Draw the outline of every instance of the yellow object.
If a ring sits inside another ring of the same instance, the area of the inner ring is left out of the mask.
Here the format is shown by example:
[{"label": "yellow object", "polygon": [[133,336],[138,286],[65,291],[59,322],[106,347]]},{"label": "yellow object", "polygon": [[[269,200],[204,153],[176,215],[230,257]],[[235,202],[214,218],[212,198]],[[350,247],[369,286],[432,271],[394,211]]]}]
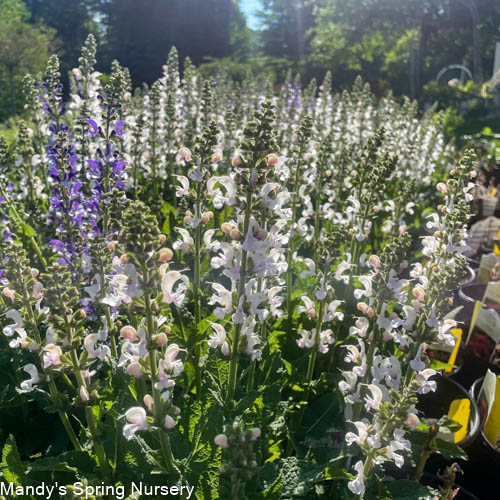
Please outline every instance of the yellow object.
[{"label": "yellow object", "polygon": [[496,376],[496,381],[495,394],[492,407],[484,429],[484,433],[486,437],[493,446],[496,447],[500,432],[500,377]]},{"label": "yellow object", "polygon": [[459,348],[461,343],[462,337],[463,332],[462,329],[452,329],[451,332],[456,338],[456,340],[455,345],[448,361],[449,367],[444,371],[447,373],[451,373],[455,364]]},{"label": "yellow object", "polygon": [[455,432],[454,438],[454,442],[457,443],[461,441],[466,437],[470,415],[470,399],[459,399],[453,401],[450,406],[448,416],[458,423],[462,425],[461,429]]},{"label": "yellow object", "polygon": [[472,315],[470,327],[467,338],[466,342],[466,346],[467,345],[469,341],[476,322],[478,314],[481,309],[483,305],[482,301],[476,301]]},{"label": "yellow object", "polygon": [[495,196],[497,192],[497,189],[496,188],[492,188],[490,192],[491,197],[492,196]]}]

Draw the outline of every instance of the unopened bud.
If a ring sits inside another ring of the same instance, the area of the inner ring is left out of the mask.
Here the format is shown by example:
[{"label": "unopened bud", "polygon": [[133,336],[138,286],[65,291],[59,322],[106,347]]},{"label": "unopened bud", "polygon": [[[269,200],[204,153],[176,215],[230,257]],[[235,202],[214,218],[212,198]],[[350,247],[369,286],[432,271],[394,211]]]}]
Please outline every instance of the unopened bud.
[{"label": "unopened bud", "polygon": [[234,227],[230,224],[226,222],[222,224],[221,227],[222,232],[227,233],[225,234],[230,234],[233,228]]},{"label": "unopened bud", "polygon": [[242,160],[240,156],[237,156],[232,159],[232,166],[234,167],[238,167],[242,165]]},{"label": "unopened bud", "polygon": [[375,268],[380,268],[381,264],[380,258],[376,255],[371,255],[368,260],[370,265]]},{"label": "unopened bud", "polygon": [[227,449],[229,446],[228,439],[226,435],[224,434],[220,434],[216,436],[214,440],[214,443],[219,446],[223,449]]},{"label": "unopened bud", "polygon": [[120,261],[122,264],[126,264],[128,261],[128,256],[125,254],[124,254],[120,257]]},{"label": "unopened bud", "polygon": [[240,240],[241,236],[241,235],[240,231],[236,228],[233,228],[230,232],[230,236],[232,239],[237,241]]},{"label": "unopened bud", "polygon": [[143,401],[145,405],[151,413],[153,411],[153,407],[154,401],[152,396],[148,394],[146,394],[143,399]]},{"label": "unopened bud", "polygon": [[164,347],[168,343],[168,339],[166,334],[162,332],[160,332],[154,339],[155,344],[160,347]]},{"label": "unopened bud", "polygon": [[165,417],[164,426],[167,429],[172,429],[175,425],[175,421],[170,415],[166,415]]},{"label": "unopened bud", "polygon": [[251,432],[251,441],[254,441],[258,439],[261,435],[261,430],[258,428],[253,428]]},{"label": "unopened bud", "polygon": [[132,342],[134,342],[137,338],[137,333],[136,329],[132,326],[128,325],[129,326],[123,326],[120,331],[120,336]]},{"label": "unopened bud", "polygon": [[3,289],[2,294],[6,297],[10,299],[13,303],[15,299],[15,292],[11,289],[7,287]]},{"label": "unopened bud", "polygon": [[162,248],[159,252],[158,262],[167,262],[171,260],[173,256],[173,252],[171,249],[167,248]]},{"label": "unopened bud", "polygon": [[81,386],[79,391],[80,399],[84,402],[90,401],[89,400],[89,395],[87,389],[83,386]]},{"label": "unopened bud", "polygon": [[278,155],[277,155],[274,153],[267,155],[267,165],[270,166],[276,165],[278,163],[279,159]]},{"label": "unopened bud", "polygon": [[159,236],[159,240],[160,244],[162,244],[166,241],[167,237],[165,234],[160,234]]},{"label": "unopened bud", "polygon": [[141,378],[143,375],[142,369],[140,364],[138,363],[140,362],[131,362],[133,363],[129,364],[126,370],[128,374],[137,379]]},{"label": "unopened bud", "polygon": [[112,252],[115,251],[116,247],[116,246],[115,242],[109,242],[107,245],[107,249]]}]

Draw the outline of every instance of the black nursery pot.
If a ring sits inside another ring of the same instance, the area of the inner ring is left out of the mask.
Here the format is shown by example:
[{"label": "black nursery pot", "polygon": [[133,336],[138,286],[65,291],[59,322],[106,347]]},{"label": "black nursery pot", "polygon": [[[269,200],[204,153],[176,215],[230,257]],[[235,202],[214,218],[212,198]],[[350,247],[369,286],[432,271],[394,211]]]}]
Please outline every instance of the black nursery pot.
[{"label": "black nursery pot", "polygon": [[[500,453],[489,441],[484,434],[483,430],[480,425],[478,438],[470,452],[470,454],[480,458],[482,462],[489,465],[494,464],[495,469],[500,473]],[[469,392],[477,407],[480,390],[484,379],[483,377],[476,380],[472,386]]]},{"label": "black nursery pot", "polygon": [[476,438],[480,429],[480,420],[478,408],[474,400],[464,387],[463,387],[454,380],[448,377],[438,374],[431,378],[437,382],[437,386],[436,391],[425,394],[419,395],[419,401],[416,408],[422,412],[425,417],[438,419],[445,415],[447,415],[452,402],[457,399],[469,399],[471,403],[471,410],[466,437],[461,441],[455,444],[461,447],[465,448],[470,446]]}]

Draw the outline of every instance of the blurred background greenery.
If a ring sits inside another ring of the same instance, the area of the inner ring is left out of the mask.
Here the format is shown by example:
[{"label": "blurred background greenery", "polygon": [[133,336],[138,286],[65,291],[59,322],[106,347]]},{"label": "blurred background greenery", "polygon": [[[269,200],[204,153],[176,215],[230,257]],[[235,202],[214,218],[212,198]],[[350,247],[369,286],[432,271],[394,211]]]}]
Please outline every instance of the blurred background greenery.
[{"label": "blurred background greenery", "polygon": [[490,163],[495,161],[497,143],[500,137],[500,72],[494,77],[493,72],[496,42],[500,42],[500,0],[488,0],[0,0],[0,124],[9,137],[14,131],[16,118],[23,113],[22,78],[26,72],[37,73],[42,72],[49,55],[54,52],[60,56],[63,81],[67,81],[67,72],[77,65],[80,48],[88,33],[94,33],[99,43],[97,69],[105,74],[114,58],[129,69],[135,86],[148,85],[158,78],[170,48],[175,44],[182,60],[188,55],[205,77],[214,77],[223,70],[240,82],[250,73],[270,78],[278,90],[289,72],[300,75],[300,84],[306,85],[314,78],[320,83],[327,71],[332,71],[335,90],[339,91],[351,85],[359,73],[378,96],[390,90],[397,96],[405,95],[418,100],[422,110],[436,103],[436,111],[443,110],[448,136],[462,145],[477,142],[482,149],[487,142]]}]

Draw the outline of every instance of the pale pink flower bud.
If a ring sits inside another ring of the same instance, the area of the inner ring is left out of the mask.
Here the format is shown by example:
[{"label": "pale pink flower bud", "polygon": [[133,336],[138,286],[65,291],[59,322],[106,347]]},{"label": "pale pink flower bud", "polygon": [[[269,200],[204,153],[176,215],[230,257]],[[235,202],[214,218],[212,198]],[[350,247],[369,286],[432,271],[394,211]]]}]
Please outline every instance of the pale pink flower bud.
[{"label": "pale pink flower bud", "polygon": [[163,244],[166,240],[167,238],[165,234],[160,234],[159,236],[159,240],[160,244]]},{"label": "pale pink flower bud", "polygon": [[232,231],[233,227],[232,225],[226,222],[222,224],[221,227],[222,232],[228,234]]},{"label": "pale pink flower bud", "polygon": [[258,428],[253,428],[251,432],[251,441],[254,441],[258,439],[261,435],[261,430]]},{"label": "pale pink flower bud", "polygon": [[232,166],[235,167],[240,167],[238,166],[242,165],[242,160],[240,156],[235,156],[237,157],[233,157],[232,162]]},{"label": "pale pink flower bud", "polygon": [[156,336],[154,340],[156,345],[160,347],[167,345],[168,341],[167,335],[165,333],[161,332]]},{"label": "pale pink flower bud", "polygon": [[235,228],[233,228],[230,233],[230,237],[234,240],[240,240],[241,236],[241,234],[239,230]]},{"label": "pale pink flower bud", "polygon": [[39,270],[35,268],[31,268],[31,275],[33,279],[36,279],[37,278],[39,274]]},{"label": "pale pink flower bud", "polygon": [[371,307],[369,307],[366,312],[367,316],[370,318],[374,318],[375,316],[375,312],[373,308]]},{"label": "pale pink flower bud", "polygon": [[128,325],[121,328],[120,332],[120,336],[132,342],[134,342],[137,338],[137,333],[136,329],[132,326]]},{"label": "pale pink flower bud", "polygon": [[143,375],[142,369],[140,364],[138,363],[140,362],[131,362],[133,363],[129,364],[126,370],[128,374],[137,379],[141,378]]},{"label": "pale pink flower bud", "polygon": [[7,287],[5,288],[4,288],[2,292],[4,296],[10,299],[13,303],[15,299],[15,292],[11,289]]},{"label": "pale pink flower bud", "polygon": [[173,256],[173,251],[169,248],[162,248],[159,252],[158,262],[167,262],[171,260]]},{"label": "pale pink flower bud", "polygon": [[443,194],[447,192],[447,187],[445,183],[441,182],[437,184],[436,188],[439,192],[443,193]]},{"label": "pale pink flower bud", "polygon": [[422,302],[424,299],[425,294],[424,290],[420,287],[415,287],[413,291],[413,294],[418,301]]},{"label": "pale pink flower bud", "polygon": [[148,409],[148,411],[152,412],[153,411],[153,407],[154,401],[152,396],[148,394],[146,394],[143,399],[143,401],[145,405]]},{"label": "pale pink flower bud", "polygon": [[399,232],[400,234],[404,234],[407,230],[409,228],[405,225],[401,225],[399,228]]},{"label": "pale pink flower bud", "polygon": [[219,163],[217,162],[221,161],[221,157],[220,153],[214,153],[211,158],[211,163]]},{"label": "pale pink flower bud", "polygon": [[89,395],[87,389],[83,386],[81,386],[79,391],[80,397],[80,399],[84,402],[85,402],[89,401]]},{"label": "pale pink flower bud", "polygon": [[164,426],[167,429],[172,429],[175,425],[175,421],[170,415],[166,415],[165,417]]},{"label": "pale pink flower bud", "polygon": [[415,415],[416,414],[410,413],[404,423],[409,426],[413,427],[417,427],[420,423],[420,422],[419,418]]},{"label": "pale pink flower bud", "polygon": [[216,436],[214,440],[214,443],[219,446],[223,449],[227,449],[229,446],[228,439],[226,435],[224,434],[220,434]]},{"label": "pale pink flower bud", "polygon": [[369,306],[365,303],[363,302],[361,302],[357,304],[357,309],[364,314],[366,314]]},{"label": "pale pink flower bud", "polygon": [[278,155],[274,153],[267,155],[267,165],[270,166],[276,165],[278,163],[279,159]]},{"label": "pale pink flower bud", "polygon": [[183,220],[183,221],[185,225],[189,225],[191,222],[192,221],[192,217],[188,215],[186,215]]},{"label": "pale pink flower bud", "polygon": [[379,268],[381,266],[381,262],[379,257],[376,255],[371,255],[368,260],[370,265],[375,268]]},{"label": "pale pink flower bud", "polygon": [[122,264],[126,264],[128,261],[128,256],[125,254],[124,254],[120,257],[120,261]]},{"label": "pale pink flower bud", "polygon": [[230,347],[228,343],[229,342],[224,342],[221,347],[221,351],[224,356],[229,356],[230,352]]},{"label": "pale pink flower bud", "polygon": [[107,245],[108,250],[110,251],[114,251],[116,249],[116,245],[115,242],[109,242]]}]

